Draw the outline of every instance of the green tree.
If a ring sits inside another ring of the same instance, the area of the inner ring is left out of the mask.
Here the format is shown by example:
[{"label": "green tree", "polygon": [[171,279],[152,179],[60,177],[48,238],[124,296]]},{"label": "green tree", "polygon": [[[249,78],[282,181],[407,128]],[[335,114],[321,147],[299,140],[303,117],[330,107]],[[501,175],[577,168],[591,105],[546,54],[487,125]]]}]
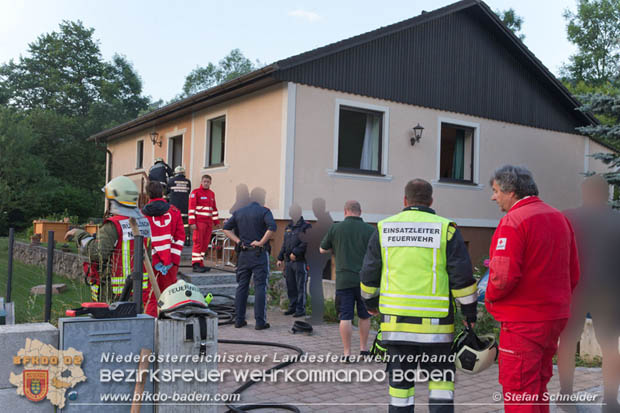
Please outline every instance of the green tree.
[{"label": "green tree", "polygon": [[[591,125],[586,127],[578,128],[581,132],[600,139],[616,148],[620,148],[620,92],[613,95],[596,94],[587,98],[587,103],[579,109],[585,112],[591,112],[603,117],[609,121],[605,124]],[[604,176],[609,183],[616,186],[620,185],[620,155],[617,153],[597,153],[592,156],[610,167],[612,171],[605,173]],[[616,200],[614,206],[620,209],[620,202]]]},{"label": "green tree", "polygon": [[183,95],[180,97],[186,97],[219,84],[224,83],[254,70],[261,64],[258,60],[255,64],[244,56],[242,52],[238,49],[233,49],[230,53],[221,60],[217,65],[210,63],[207,66],[195,68],[186,78],[183,88]]},{"label": "green tree", "polygon": [[[84,27],[82,22],[62,21],[58,31],[41,35],[30,45],[26,56],[0,66],[0,104],[29,127],[28,139],[18,138],[27,132],[6,131],[3,139],[8,147],[18,151],[28,142],[28,153],[37,159],[29,164],[46,178],[44,189],[14,184],[7,174],[0,175],[0,187],[28,191],[23,196],[45,198],[46,204],[40,209],[31,197],[22,211],[26,221],[41,213],[63,212],[66,208],[70,214],[84,218],[101,214],[101,196],[99,189],[104,184],[105,170],[105,149],[86,139],[89,135],[134,118],[149,105],[149,99],[141,95],[143,83],[126,57],[115,55],[109,63],[102,58],[98,41],[93,37],[94,29]],[[9,117],[6,111],[2,116]]]},{"label": "green tree", "polygon": [[578,52],[570,58],[570,62],[562,68],[562,74],[568,82],[574,85],[581,81],[593,87],[601,86],[607,83],[616,83],[620,74],[620,0],[578,0],[576,13],[566,10],[563,17],[567,20],[567,39],[577,46]]},{"label": "green tree", "polygon": [[500,19],[509,29],[513,31],[516,36],[523,42],[525,38],[525,36],[521,31],[524,20],[521,16],[517,15],[514,9],[510,8],[502,11],[500,10],[496,10],[495,13]]}]

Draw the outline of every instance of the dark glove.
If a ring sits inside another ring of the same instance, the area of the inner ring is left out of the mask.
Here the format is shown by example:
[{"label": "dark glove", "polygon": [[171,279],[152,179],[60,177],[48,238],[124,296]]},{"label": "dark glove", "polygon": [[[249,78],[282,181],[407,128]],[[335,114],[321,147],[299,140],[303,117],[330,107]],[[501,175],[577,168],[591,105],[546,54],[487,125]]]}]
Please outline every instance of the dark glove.
[{"label": "dark glove", "polygon": [[467,304],[465,305],[461,304],[461,311],[463,315],[468,323],[475,323],[477,320],[477,302],[473,302],[475,303]]}]

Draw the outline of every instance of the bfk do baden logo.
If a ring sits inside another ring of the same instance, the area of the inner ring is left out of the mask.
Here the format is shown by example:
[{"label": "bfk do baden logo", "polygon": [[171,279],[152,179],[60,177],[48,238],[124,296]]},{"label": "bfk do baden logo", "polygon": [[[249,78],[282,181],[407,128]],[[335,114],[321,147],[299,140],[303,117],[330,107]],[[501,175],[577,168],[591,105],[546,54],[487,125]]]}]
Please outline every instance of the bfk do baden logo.
[{"label": "bfk do baden logo", "polygon": [[24,396],[34,402],[39,402],[47,398],[51,403],[59,408],[64,408],[67,389],[71,388],[80,382],[87,380],[81,367],[83,360],[83,354],[72,348],[61,351],[48,344],[27,338],[25,347],[19,350],[18,354],[13,357],[13,365],[25,367],[21,374],[10,373],[9,382],[17,387],[16,391],[18,395]]}]

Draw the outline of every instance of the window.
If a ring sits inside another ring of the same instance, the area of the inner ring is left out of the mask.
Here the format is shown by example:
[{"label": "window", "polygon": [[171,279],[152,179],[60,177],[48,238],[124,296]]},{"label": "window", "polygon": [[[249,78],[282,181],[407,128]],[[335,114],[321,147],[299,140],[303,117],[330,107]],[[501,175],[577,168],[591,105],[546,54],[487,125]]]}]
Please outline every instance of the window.
[{"label": "window", "polygon": [[474,142],[476,129],[471,127],[447,123],[441,123],[440,147],[439,182],[474,183],[474,159],[475,149]]},{"label": "window", "polygon": [[177,166],[182,166],[183,158],[183,137],[181,134],[180,136],[176,136],[169,139],[168,144],[168,162],[169,166],[173,169]]},{"label": "window", "polygon": [[143,167],[144,151],[144,141],[142,140],[138,140],[137,142],[136,155],[136,169],[142,169]]},{"label": "window", "polygon": [[345,106],[340,106],[339,113],[337,171],[382,175],[383,117],[385,113],[370,110]]},{"label": "window", "polygon": [[218,166],[224,165],[225,141],[226,117],[222,116],[208,121],[208,134],[205,167]]}]

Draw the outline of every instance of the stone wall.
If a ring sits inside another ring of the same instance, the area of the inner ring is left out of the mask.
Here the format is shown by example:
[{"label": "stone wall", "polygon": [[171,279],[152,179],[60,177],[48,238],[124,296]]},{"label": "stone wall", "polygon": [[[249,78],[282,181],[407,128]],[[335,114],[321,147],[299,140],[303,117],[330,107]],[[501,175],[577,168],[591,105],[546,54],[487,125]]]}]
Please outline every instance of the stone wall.
[{"label": "stone wall", "polygon": [[[66,253],[59,250],[54,250],[54,260],[53,271],[57,274],[65,276],[72,279],[81,279],[83,276],[82,263],[84,259],[77,254],[71,253]],[[26,264],[35,265],[44,269],[47,267],[47,248],[42,246],[32,246],[26,243],[15,241],[14,248],[14,259]]]}]

